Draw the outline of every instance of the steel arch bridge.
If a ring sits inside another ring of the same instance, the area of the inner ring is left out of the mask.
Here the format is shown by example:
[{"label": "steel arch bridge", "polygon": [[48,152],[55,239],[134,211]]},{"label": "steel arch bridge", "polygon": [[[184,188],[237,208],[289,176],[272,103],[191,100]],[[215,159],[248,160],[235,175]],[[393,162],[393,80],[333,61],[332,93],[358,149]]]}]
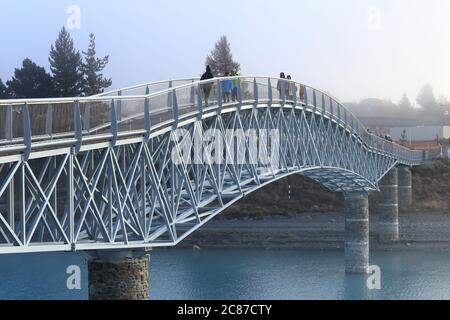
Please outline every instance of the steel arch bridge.
[{"label": "steel arch bridge", "polygon": [[[252,192],[277,180],[293,174],[301,174],[319,182],[331,190],[345,193],[377,191],[379,180],[393,167],[399,165],[413,166],[421,163],[423,155],[370,134],[358,120],[335,99],[320,91],[299,83],[275,78],[257,76],[224,78],[202,81],[195,79],[168,81],[142,85],[90,97],[56,99],[0,100],[0,120],[4,129],[0,134],[0,253],[90,250],[133,249],[176,245],[225,209]],[[230,80],[234,89],[229,100],[222,89]]]}]

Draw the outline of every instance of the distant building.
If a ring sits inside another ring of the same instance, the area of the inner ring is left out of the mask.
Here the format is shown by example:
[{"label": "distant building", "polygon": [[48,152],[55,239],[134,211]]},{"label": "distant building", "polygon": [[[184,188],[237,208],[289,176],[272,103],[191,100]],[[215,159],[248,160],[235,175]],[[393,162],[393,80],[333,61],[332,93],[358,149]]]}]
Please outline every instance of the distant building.
[{"label": "distant building", "polygon": [[391,138],[395,141],[401,141],[405,135],[407,142],[416,142],[435,141],[450,138],[450,126],[417,126],[415,127],[394,127],[390,129],[390,134]]}]

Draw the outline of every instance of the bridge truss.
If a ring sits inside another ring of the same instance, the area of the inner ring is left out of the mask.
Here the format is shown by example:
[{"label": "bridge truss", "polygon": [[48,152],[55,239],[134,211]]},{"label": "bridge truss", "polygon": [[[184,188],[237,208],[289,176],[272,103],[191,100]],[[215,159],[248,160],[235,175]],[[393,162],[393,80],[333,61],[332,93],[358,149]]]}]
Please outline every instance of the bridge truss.
[{"label": "bridge truss", "polygon": [[[239,200],[258,189],[292,174],[302,174],[337,192],[378,191],[378,181],[393,167],[399,164],[411,166],[421,163],[421,154],[371,135],[358,120],[335,99],[317,90],[298,83],[266,77],[233,77],[201,82],[197,80],[151,93],[151,85],[146,85],[94,97],[66,99],[0,101],[5,129],[0,145],[0,253],[89,250],[132,249],[175,245]],[[235,101],[224,99],[222,85],[225,80],[236,83]],[[66,116],[56,119],[55,115],[59,109],[66,111]],[[211,93],[209,99],[204,95],[209,89]]]}]

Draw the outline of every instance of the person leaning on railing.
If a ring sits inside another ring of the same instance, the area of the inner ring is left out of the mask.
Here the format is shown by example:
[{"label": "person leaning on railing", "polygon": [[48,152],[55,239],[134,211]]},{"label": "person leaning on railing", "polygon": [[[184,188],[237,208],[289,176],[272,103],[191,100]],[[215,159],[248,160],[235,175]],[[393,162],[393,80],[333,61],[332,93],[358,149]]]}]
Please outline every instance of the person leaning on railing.
[{"label": "person leaning on railing", "polygon": [[[289,82],[287,85],[287,89],[286,91],[287,93],[286,97],[289,98],[287,99],[293,101],[295,96],[297,95],[297,87],[295,83],[293,82]],[[292,78],[289,74],[287,77],[288,80],[292,81]]]},{"label": "person leaning on railing", "polygon": [[[236,78],[234,78],[232,81],[232,91],[231,98],[233,102],[236,102],[238,99],[238,90],[239,80]],[[233,72],[232,76],[235,77],[237,77],[239,76],[237,72]]]},{"label": "person leaning on railing", "polygon": [[305,100],[305,87],[304,85],[300,85],[300,101],[304,102]]},{"label": "person leaning on railing", "polygon": [[[224,79],[226,80],[221,80],[221,85],[223,100],[225,103],[229,103],[231,98],[231,95],[233,87],[232,80],[228,79]],[[224,76],[228,77],[231,75],[227,72]]]},{"label": "person leaning on railing", "polygon": [[281,71],[280,76],[280,80],[278,80],[277,87],[278,93],[279,91],[279,95],[281,98],[283,90],[283,88],[284,84],[285,86],[285,81],[281,79],[285,79],[285,74],[286,73],[282,72]]},{"label": "person leaning on railing", "polygon": [[[212,82],[209,82],[202,85],[202,88],[205,101],[205,106],[208,107],[209,105],[209,98],[211,90],[212,90],[213,84]],[[202,76],[200,80],[202,81],[207,80],[213,79],[215,77],[214,76],[209,65],[206,67],[206,71]]]}]

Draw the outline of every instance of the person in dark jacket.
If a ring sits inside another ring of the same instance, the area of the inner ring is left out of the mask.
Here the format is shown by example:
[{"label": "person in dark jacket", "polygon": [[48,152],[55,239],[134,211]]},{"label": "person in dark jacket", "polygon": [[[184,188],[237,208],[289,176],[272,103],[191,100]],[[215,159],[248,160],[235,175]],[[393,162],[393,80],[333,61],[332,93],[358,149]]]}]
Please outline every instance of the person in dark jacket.
[{"label": "person in dark jacket", "polygon": [[[286,82],[283,80],[278,80],[277,86],[277,90],[279,91],[280,98],[282,97],[282,93],[284,89],[285,91]],[[285,79],[286,77],[284,72],[281,72],[280,75],[280,79]]]},{"label": "person in dark jacket", "polygon": [[[205,101],[205,106],[208,107],[209,103],[208,103],[211,90],[212,90],[213,84],[211,81],[209,84],[209,82],[202,85],[203,93]],[[213,79],[215,77],[214,76],[209,65],[206,67],[206,71],[202,76],[200,80],[202,81],[207,80]]]},{"label": "person in dark jacket", "polygon": [[[239,82],[238,78],[234,78],[232,81],[232,101],[234,102],[238,100],[238,90]],[[232,76],[235,77],[239,76],[237,72],[233,72]]]}]

